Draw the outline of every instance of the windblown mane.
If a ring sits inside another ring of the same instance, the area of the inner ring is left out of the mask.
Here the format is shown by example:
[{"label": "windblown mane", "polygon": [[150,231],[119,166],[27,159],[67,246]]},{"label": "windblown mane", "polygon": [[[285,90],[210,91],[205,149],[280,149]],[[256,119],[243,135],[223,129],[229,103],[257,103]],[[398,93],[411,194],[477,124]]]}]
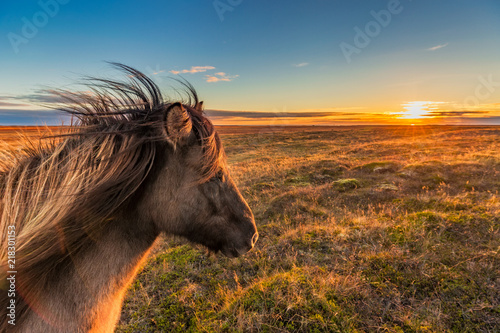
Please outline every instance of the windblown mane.
[{"label": "windblown mane", "polygon": [[[107,223],[113,223],[113,215],[136,191],[147,177],[159,153],[160,142],[165,142],[163,126],[165,113],[172,101],[165,101],[158,86],[141,72],[122,64],[112,63],[127,75],[127,79],[123,81],[95,78],[87,78],[88,92],[51,91],[66,101],[59,109],[76,117],[76,121],[60,139],[42,148],[28,150],[22,157],[17,156],[8,170],[0,172],[0,229],[2,236],[0,240],[0,290],[4,288],[7,258],[7,226],[16,226],[16,269],[19,273],[17,287],[24,300],[35,299],[43,275],[55,268],[86,244]],[[203,180],[210,178],[218,168],[223,154],[220,140],[212,125],[196,107],[198,98],[194,88],[185,81],[179,81],[186,89],[188,100],[184,104],[192,120],[193,129],[204,151]],[[0,304],[5,304],[7,293],[3,290],[0,297]],[[5,308],[0,313],[4,316]],[[5,328],[0,324],[0,331]]]}]

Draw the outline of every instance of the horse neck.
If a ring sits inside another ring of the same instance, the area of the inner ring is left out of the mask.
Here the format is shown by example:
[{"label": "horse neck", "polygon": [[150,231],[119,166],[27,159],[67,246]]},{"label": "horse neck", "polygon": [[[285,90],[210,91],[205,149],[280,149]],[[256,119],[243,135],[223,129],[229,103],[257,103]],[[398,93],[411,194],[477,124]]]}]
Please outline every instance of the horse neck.
[{"label": "horse neck", "polygon": [[146,258],[158,234],[154,227],[150,223],[146,223],[127,214],[122,214],[118,218],[108,223],[99,237],[89,242],[85,249],[73,255],[64,274],[56,273],[57,277],[54,282],[50,282],[40,295],[43,304],[38,304],[25,323],[27,331],[66,332],[70,331],[99,332],[112,332],[119,318],[122,303],[125,292],[136,275],[138,270]]}]

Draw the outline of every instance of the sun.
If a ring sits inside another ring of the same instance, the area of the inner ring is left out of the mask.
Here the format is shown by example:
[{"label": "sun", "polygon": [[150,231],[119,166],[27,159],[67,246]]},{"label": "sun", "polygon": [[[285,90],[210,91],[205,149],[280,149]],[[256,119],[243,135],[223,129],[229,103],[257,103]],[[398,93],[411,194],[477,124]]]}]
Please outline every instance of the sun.
[{"label": "sun", "polygon": [[426,117],[430,110],[428,105],[432,102],[418,101],[413,101],[415,102],[410,102],[402,105],[406,111],[401,112],[402,118],[409,119],[421,119]]},{"label": "sun", "polygon": [[441,102],[423,101],[412,101],[414,102],[409,102],[402,105],[405,110],[399,113],[403,119],[417,119],[432,118],[432,111],[437,109],[437,105],[442,103]]}]

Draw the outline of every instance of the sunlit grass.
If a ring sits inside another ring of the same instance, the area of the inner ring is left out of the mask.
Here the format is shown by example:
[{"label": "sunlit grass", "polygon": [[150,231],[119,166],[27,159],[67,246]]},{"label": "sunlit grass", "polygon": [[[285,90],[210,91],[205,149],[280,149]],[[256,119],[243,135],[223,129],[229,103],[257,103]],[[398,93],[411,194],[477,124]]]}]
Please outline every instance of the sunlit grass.
[{"label": "sunlit grass", "polygon": [[245,256],[235,259],[207,255],[202,248],[167,238],[161,240],[153,255],[129,291],[116,332],[494,332],[500,325],[500,290],[498,268],[500,264],[500,128],[403,126],[397,127],[340,128],[281,131],[246,129],[234,135],[227,128],[222,136],[227,152],[232,174],[255,215],[260,234],[256,248]]}]

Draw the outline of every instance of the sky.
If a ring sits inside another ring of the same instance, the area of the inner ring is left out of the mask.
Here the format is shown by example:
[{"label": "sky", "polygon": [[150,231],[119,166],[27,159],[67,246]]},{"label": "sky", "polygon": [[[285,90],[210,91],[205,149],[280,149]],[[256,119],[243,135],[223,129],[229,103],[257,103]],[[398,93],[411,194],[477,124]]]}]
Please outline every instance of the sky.
[{"label": "sky", "polygon": [[500,2],[496,0],[313,0],[306,1],[286,0],[196,0],[142,1],[48,0],[1,2],[0,14],[0,125],[57,124],[67,120],[54,111],[41,107],[54,99],[42,90],[49,88],[80,89],[73,83],[85,75],[115,78],[117,74],[105,61],[121,62],[148,74],[169,95],[175,97],[175,85],[169,78],[182,76],[194,86],[205,103],[206,112],[215,124],[268,125],[314,125],[443,124],[500,125]]}]

